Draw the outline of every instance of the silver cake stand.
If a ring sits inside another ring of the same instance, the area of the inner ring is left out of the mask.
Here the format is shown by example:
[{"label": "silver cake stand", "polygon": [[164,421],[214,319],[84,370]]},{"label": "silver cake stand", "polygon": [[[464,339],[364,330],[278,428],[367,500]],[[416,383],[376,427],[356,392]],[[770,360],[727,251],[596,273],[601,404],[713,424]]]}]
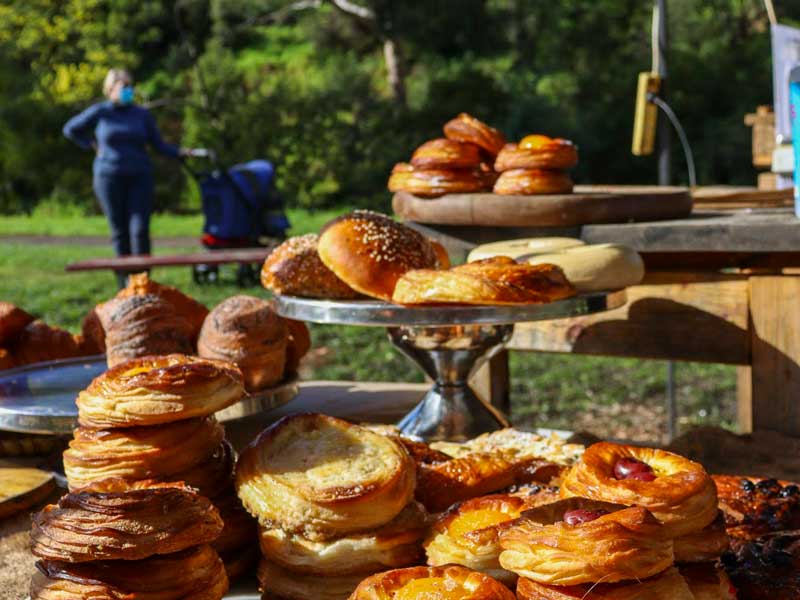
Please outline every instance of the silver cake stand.
[{"label": "silver cake stand", "polygon": [[421,367],[434,383],[419,404],[397,424],[405,435],[431,441],[442,440],[460,441],[510,425],[507,419],[495,408],[481,400],[468,385],[469,378],[489,358],[501,349],[512,335],[514,323],[554,319],[590,314],[617,308],[626,303],[625,291],[601,292],[582,295],[550,303],[515,306],[403,306],[373,300],[339,301],[311,299],[276,295],[273,300],[275,310],[283,317],[316,323],[387,327],[391,342]]}]

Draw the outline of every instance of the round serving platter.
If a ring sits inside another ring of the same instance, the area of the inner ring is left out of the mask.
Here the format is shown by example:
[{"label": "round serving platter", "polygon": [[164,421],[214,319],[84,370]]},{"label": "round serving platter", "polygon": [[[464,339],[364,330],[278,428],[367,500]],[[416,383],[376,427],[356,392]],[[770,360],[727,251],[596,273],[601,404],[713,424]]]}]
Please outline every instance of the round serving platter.
[{"label": "round serving platter", "polygon": [[[107,369],[105,355],[94,356],[35,363],[0,373],[0,430],[28,433],[67,435],[77,426],[77,410],[75,400],[79,392],[87,387],[92,380]],[[298,394],[298,379],[296,375],[274,387],[245,396],[236,404],[216,413],[216,417],[221,421],[229,421],[270,410],[287,403]]]}]

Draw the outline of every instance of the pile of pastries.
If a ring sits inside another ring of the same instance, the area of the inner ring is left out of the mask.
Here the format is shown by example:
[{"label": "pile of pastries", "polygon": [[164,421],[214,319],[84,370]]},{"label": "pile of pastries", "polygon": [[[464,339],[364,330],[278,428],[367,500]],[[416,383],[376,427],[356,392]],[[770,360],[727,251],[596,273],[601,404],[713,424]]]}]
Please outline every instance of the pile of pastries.
[{"label": "pile of pastries", "polygon": [[465,112],[445,124],[443,129],[445,137],[427,141],[415,150],[409,163],[396,163],[388,182],[388,189],[393,192],[403,191],[422,197],[437,197],[445,194],[493,191],[497,194],[510,195],[560,194],[572,192],[573,184],[566,171],[577,164],[578,156],[575,145],[567,140],[537,134],[525,136],[519,143],[507,143],[502,133]]},{"label": "pile of pastries", "polygon": [[575,289],[559,267],[549,264],[520,264],[507,257],[496,257],[450,268],[446,251],[441,245],[427,238],[415,230],[384,215],[369,211],[356,211],[334,219],[325,225],[318,236],[310,235],[287,240],[267,257],[261,271],[262,284],[275,294],[326,299],[351,299],[364,296],[405,305],[466,304],[512,305],[550,302],[574,295]]}]

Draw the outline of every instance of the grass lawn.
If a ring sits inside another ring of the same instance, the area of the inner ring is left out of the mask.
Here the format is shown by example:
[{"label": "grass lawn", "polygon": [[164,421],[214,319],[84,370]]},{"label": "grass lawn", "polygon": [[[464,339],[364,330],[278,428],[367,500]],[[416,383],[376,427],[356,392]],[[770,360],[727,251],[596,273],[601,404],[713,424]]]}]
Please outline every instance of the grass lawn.
[{"label": "grass lawn", "polygon": [[[665,366],[664,362],[514,352],[511,357],[513,414],[517,424],[590,431],[601,436],[628,437],[641,440],[662,440],[665,433]],[[0,242],[0,300],[10,301],[56,325],[77,331],[87,310],[116,293],[114,276],[109,272],[64,273],[64,264],[76,260],[112,254],[110,248],[61,245],[36,246]],[[305,369],[305,378],[399,381],[423,381],[418,369],[390,345],[382,329],[312,325],[314,346]],[[691,424],[712,424],[732,427],[735,420],[735,370],[731,366],[678,363],[676,384],[682,427]],[[233,283],[233,266],[222,272],[227,281],[216,285],[198,286],[192,282],[190,268],[155,269],[152,275],[157,281],[176,286],[211,307],[228,296],[243,292],[261,297],[267,293],[261,288],[239,289]],[[0,217],[0,233],[106,235],[105,222],[96,218],[34,220],[26,217]],[[196,235],[201,225],[197,217],[159,216],[153,221],[156,235]],[[295,213],[296,233],[315,230],[332,215],[315,214],[313,220],[304,220],[302,213]],[[160,251],[173,253],[197,248],[168,248]]]}]

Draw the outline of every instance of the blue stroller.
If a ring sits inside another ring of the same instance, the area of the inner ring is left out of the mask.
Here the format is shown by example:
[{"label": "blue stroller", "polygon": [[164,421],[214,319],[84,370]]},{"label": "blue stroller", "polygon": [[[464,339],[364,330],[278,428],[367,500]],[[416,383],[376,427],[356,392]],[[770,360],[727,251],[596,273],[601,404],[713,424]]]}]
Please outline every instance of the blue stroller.
[{"label": "blue stroller", "polygon": [[[212,251],[269,246],[275,242],[284,240],[290,224],[284,212],[282,199],[274,184],[275,169],[273,164],[266,160],[254,160],[225,169],[221,168],[213,150],[195,150],[190,156],[209,159],[212,167],[211,171],[195,171],[184,162],[187,170],[197,182],[201,194],[203,215],[205,219],[201,241],[205,248]],[[240,264],[237,274],[237,284],[241,286],[258,284],[260,265]],[[196,265],[193,270],[193,280],[199,284],[218,281],[218,267],[211,265]]]}]

